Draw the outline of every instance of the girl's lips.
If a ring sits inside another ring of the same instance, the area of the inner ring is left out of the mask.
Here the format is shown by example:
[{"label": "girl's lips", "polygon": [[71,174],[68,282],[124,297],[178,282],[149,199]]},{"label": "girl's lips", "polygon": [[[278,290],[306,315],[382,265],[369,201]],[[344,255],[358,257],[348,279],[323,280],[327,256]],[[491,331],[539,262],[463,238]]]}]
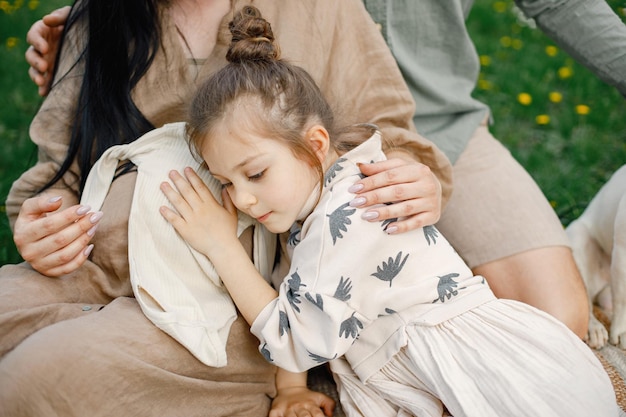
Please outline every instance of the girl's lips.
[{"label": "girl's lips", "polygon": [[257,218],[256,220],[262,223],[263,222],[268,219],[272,212],[269,212]]}]

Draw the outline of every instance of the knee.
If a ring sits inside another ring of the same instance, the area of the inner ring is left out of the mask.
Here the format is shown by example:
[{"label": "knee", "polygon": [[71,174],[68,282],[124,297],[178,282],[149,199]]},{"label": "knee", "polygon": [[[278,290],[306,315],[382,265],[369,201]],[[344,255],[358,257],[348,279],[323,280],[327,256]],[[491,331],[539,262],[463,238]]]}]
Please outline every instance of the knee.
[{"label": "knee", "polygon": [[50,327],[35,333],[27,338],[14,349],[4,356],[0,363],[0,417],[37,416],[55,416],[66,415],[63,410],[67,410],[68,400],[72,394],[86,388],[79,386],[87,382],[74,379],[72,375],[77,376],[72,370],[78,366],[76,359],[76,345],[64,335],[56,333]]}]

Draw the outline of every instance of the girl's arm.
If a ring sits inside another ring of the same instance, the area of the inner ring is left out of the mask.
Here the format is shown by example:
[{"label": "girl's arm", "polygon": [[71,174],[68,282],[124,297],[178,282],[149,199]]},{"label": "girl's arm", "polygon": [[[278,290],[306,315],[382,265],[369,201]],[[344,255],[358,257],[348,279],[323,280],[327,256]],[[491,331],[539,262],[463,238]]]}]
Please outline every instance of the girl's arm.
[{"label": "girl's arm", "polygon": [[[166,207],[161,208],[162,215],[192,247],[202,253],[210,259],[242,315],[250,325],[264,307],[278,296],[277,292],[269,285],[255,268],[244,248],[237,237],[237,211],[225,191],[223,192],[224,206],[220,205],[211,192],[191,168],[186,168],[184,179],[177,171],[171,171],[170,177],[177,190],[173,189],[169,183],[163,183],[161,188],[178,213]],[[335,401],[323,394],[307,389],[307,373],[292,373],[278,367],[276,379],[277,396],[273,401],[270,417],[284,417],[290,412],[306,411],[314,417],[331,416]]]}]

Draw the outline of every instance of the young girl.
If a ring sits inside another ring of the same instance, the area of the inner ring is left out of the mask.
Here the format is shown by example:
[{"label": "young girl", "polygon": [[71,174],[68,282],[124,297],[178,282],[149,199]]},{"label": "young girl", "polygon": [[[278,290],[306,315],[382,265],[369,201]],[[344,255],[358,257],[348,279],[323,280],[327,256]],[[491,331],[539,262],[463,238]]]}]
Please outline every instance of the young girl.
[{"label": "young girl", "polygon": [[[539,310],[518,302],[496,299],[483,278],[475,276],[433,226],[400,235],[387,234],[386,224],[363,221],[359,209],[351,206],[351,187],[360,174],[359,164],[382,160],[381,135],[374,127],[365,125],[337,131],[330,108],[312,79],[300,68],[281,60],[269,25],[254,8],[248,7],[230,24],[233,40],[227,55],[230,64],[203,85],[192,102],[188,130],[193,150],[202,156],[212,174],[223,184],[223,208],[191,169],[169,175],[177,190],[165,182],[161,187],[177,212],[163,206],[161,213],[194,248],[209,257],[231,295],[260,342],[260,350],[268,361],[295,373],[330,361],[339,383],[342,402],[348,415],[385,416],[441,416],[446,408],[453,416],[618,416],[618,410],[609,377],[589,348],[561,323]],[[259,275],[236,236],[237,208],[276,234],[291,230],[288,242],[291,264],[288,274],[273,288]]]}]

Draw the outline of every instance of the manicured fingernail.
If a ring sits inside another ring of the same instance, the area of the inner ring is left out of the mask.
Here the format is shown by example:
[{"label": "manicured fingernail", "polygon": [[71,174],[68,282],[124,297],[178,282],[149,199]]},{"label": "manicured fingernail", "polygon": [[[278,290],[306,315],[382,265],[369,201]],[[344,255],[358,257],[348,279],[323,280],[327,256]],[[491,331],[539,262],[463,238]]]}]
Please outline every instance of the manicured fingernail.
[{"label": "manicured fingernail", "polygon": [[99,211],[97,212],[96,212],[90,217],[90,221],[91,223],[95,223],[99,221],[102,217],[103,216],[103,212]]},{"label": "manicured fingernail", "polygon": [[362,219],[367,220],[374,220],[378,218],[379,216],[378,212],[374,211],[370,211],[363,213],[362,218]]},{"label": "manicured fingernail", "polygon": [[81,215],[83,215],[87,213],[91,210],[91,207],[88,205],[82,205],[77,209],[76,214]]},{"label": "manicured fingernail", "polygon": [[366,203],[366,199],[363,197],[358,197],[350,201],[349,205],[352,207],[357,207],[361,206]]},{"label": "manicured fingernail", "polygon": [[98,228],[98,224],[97,224],[93,226],[87,231],[88,236],[92,237],[95,233],[97,228]]},{"label": "manicured fingernail", "polygon": [[88,257],[92,251],[94,247],[94,244],[90,244],[83,252],[84,256]]},{"label": "manicured fingernail", "polygon": [[397,232],[398,231],[398,227],[396,226],[391,226],[384,230],[388,234],[393,234]]},{"label": "manicured fingernail", "polygon": [[355,184],[350,187],[349,186],[348,192],[353,193],[355,193],[363,189],[365,185],[358,183],[356,184]]},{"label": "manicured fingernail", "polygon": [[51,198],[47,201],[50,203],[54,203],[60,201],[62,197],[60,196],[56,196]]}]

